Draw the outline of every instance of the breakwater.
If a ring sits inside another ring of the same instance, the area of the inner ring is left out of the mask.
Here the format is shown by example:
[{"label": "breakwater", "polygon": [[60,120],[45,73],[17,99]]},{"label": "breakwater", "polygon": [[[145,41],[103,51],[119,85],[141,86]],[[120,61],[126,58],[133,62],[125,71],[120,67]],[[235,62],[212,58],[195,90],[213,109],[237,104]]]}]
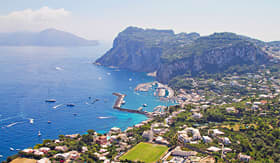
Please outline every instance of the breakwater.
[{"label": "breakwater", "polygon": [[127,95],[118,93],[113,93],[113,95],[117,96],[117,99],[114,105],[113,106],[114,109],[117,109],[121,111],[133,113],[136,113],[145,115],[149,117],[151,116],[149,112],[138,109],[138,110],[123,108],[121,107],[124,100],[124,97]]}]

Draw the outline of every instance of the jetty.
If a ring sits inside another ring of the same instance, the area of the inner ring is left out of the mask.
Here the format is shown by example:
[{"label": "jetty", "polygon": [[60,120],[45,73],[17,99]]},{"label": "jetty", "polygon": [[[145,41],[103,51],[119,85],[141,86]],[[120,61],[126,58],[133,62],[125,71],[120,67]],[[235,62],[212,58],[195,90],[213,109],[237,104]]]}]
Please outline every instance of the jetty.
[{"label": "jetty", "polygon": [[142,114],[148,117],[152,116],[151,115],[149,112],[145,111],[144,111],[141,109],[136,109],[138,110],[124,108],[123,109],[122,104],[126,95],[125,94],[117,93],[113,93],[113,95],[117,96],[117,99],[114,105],[113,104],[113,108],[118,110],[126,112],[135,113]]}]

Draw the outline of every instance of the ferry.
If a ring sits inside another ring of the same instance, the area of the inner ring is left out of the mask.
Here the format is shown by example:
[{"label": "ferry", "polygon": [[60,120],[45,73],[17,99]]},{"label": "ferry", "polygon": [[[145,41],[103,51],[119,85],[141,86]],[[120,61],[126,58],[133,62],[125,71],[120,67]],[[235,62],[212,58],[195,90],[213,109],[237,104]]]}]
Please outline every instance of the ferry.
[{"label": "ferry", "polygon": [[52,103],[57,101],[54,99],[49,99],[45,100],[45,102],[49,102]]}]

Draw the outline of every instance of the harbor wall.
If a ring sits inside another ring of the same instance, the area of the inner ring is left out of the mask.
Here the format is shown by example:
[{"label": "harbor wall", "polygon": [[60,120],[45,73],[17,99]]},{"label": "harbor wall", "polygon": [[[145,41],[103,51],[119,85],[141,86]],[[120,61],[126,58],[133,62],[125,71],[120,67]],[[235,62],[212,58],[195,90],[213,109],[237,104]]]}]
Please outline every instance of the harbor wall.
[{"label": "harbor wall", "polygon": [[117,99],[113,107],[115,109],[126,112],[133,113],[143,114],[144,115],[149,116],[149,113],[141,110],[128,109],[124,108],[121,107],[123,100],[126,95],[118,93],[113,93],[113,95],[117,96]]}]

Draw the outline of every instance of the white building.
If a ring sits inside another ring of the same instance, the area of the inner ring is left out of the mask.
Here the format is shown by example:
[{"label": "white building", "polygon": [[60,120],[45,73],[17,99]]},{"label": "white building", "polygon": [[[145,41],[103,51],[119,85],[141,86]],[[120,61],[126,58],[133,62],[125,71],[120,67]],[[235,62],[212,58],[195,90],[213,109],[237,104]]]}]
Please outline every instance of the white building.
[{"label": "white building", "polygon": [[205,144],[206,143],[211,143],[212,141],[212,139],[208,136],[204,136],[202,137]]}]

